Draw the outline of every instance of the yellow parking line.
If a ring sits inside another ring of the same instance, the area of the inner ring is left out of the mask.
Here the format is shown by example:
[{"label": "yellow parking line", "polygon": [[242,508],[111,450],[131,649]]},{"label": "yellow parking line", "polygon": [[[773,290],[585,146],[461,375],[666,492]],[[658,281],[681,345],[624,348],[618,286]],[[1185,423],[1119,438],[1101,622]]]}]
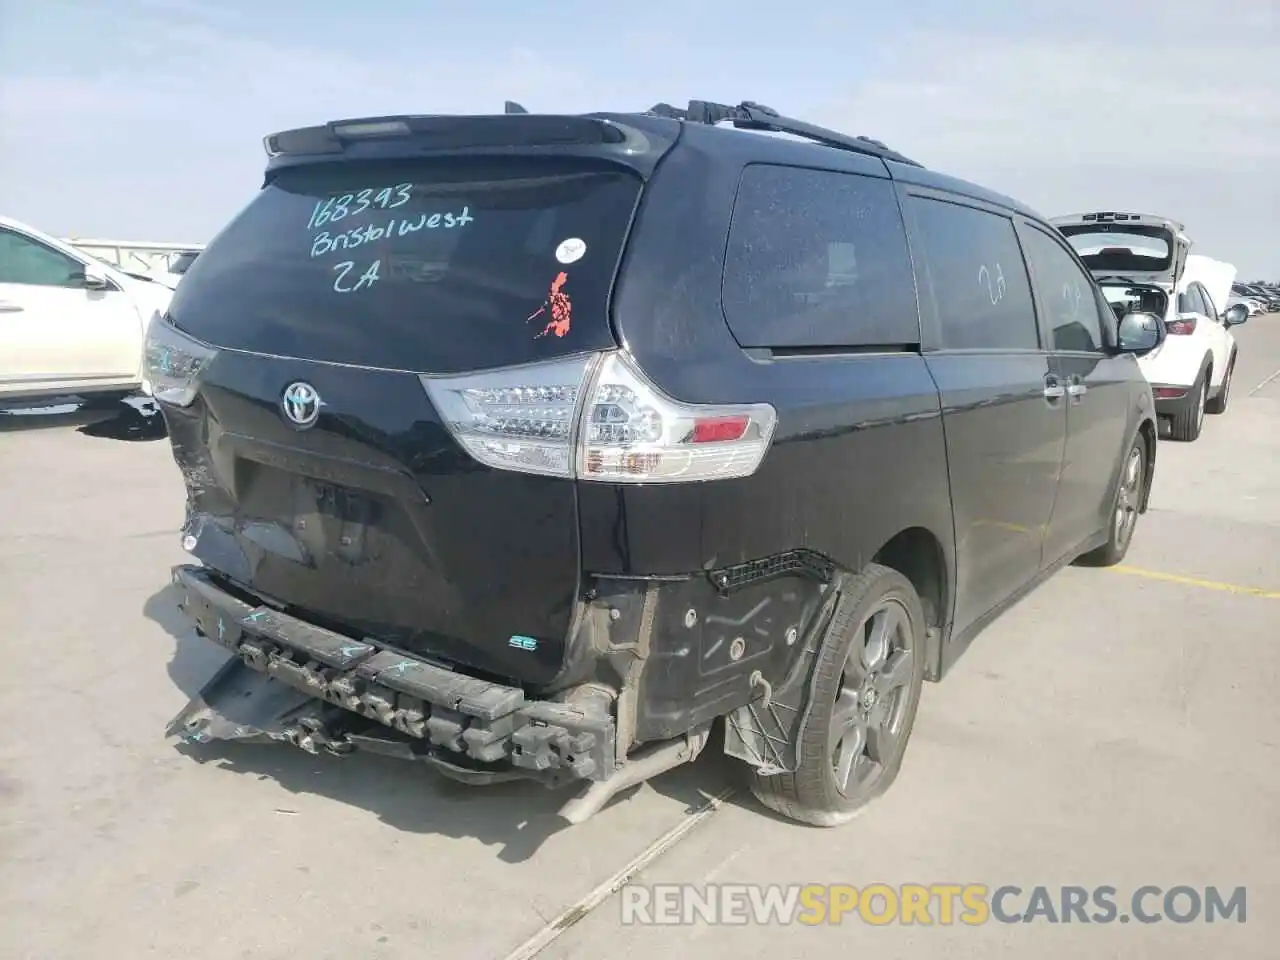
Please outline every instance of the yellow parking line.
[{"label": "yellow parking line", "polygon": [[1115,566],[1110,569],[1115,572],[1151,579],[1241,595],[1247,595],[1270,599],[1280,600],[1280,591],[1274,591],[1256,587],[1245,586],[1223,582],[1197,578],[1127,566]]}]

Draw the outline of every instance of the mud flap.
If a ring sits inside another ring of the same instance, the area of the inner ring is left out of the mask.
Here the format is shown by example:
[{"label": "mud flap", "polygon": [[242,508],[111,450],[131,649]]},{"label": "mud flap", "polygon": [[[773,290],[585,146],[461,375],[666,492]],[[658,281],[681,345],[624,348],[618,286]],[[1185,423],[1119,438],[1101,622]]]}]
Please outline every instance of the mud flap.
[{"label": "mud flap", "polygon": [[233,740],[245,742],[288,742],[313,752],[310,747],[331,746],[322,733],[321,712],[325,705],[313,697],[272,677],[249,668],[238,657],[230,657],[166,728],[166,735],[197,743],[218,740]]},{"label": "mud flap", "polygon": [[763,777],[796,771],[800,762],[799,743],[801,732],[813,707],[817,677],[812,669],[840,600],[845,580],[842,574],[835,574],[830,585],[820,587],[822,601],[810,619],[804,632],[802,650],[784,681],[775,691],[765,686],[764,695],[726,715],[724,753],[750,765]]}]

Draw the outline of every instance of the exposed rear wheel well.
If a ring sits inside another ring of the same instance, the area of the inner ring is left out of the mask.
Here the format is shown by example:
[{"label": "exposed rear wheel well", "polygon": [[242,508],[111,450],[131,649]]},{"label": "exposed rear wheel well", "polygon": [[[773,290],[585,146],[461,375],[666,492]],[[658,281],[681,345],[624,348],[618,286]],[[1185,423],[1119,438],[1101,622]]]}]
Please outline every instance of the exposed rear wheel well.
[{"label": "exposed rear wheel well", "polygon": [[921,601],[928,627],[940,628],[947,609],[947,582],[944,556],[940,542],[930,531],[920,527],[913,527],[902,531],[884,544],[874,557],[873,562],[896,570],[911,582]]},{"label": "exposed rear wheel well", "polygon": [[1145,420],[1140,424],[1139,432],[1144,444],[1144,453],[1145,479],[1141,506],[1144,513],[1147,508],[1152,487],[1155,465],[1155,455],[1157,447],[1157,430],[1152,421]]}]

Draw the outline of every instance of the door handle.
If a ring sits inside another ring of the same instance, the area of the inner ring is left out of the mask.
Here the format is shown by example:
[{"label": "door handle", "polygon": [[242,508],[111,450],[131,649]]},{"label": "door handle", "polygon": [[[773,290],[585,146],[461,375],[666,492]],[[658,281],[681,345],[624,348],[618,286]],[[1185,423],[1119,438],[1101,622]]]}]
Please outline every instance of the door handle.
[{"label": "door handle", "polygon": [[1079,398],[1086,394],[1088,389],[1086,385],[1082,383],[1072,383],[1067,388],[1068,395],[1074,398]]},{"label": "door handle", "polygon": [[23,312],[24,308],[20,305],[13,303],[2,301],[0,301],[0,313],[12,313]]},{"label": "door handle", "polygon": [[1061,399],[1065,395],[1066,391],[1064,387],[1056,377],[1048,377],[1043,391],[1043,395],[1046,399],[1051,400]]}]

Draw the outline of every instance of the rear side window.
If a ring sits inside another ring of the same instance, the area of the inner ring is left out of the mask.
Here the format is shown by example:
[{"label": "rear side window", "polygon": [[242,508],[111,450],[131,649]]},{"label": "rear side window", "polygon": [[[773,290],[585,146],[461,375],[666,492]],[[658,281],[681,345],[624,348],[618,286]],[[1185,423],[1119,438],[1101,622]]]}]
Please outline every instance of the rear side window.
[{"label": "rear side window", "polygon": [[746,347],[804,347],[902,345],[919,343],[919,322],[911,261],[893,185],[889,181],[858,175],[760,164],[748,166],[743,172],[732,218],[723,281],[723,305],[727,321],[738,343]]},{"label": "rear side window", "polygon": [[1007,217],[964,206],[929,198],[911,197],[909,202],[921,239],[921,252],[941,330],[941,348],[998,350],[1039,349],[1039,337],[1028,275],[1014,226]]},{"label": "rear side window", "polygon": [[1208,315],[1201,293],[1197,285],[1192,284],[1182,293],[1178,295],[1178,313],[1192,313]]},{"label": "rear side window", "polygon": [[427,373],[447,373],[525,363],[614,345],[607,311],[612,281],[641,187],[638,177],[619,168],[563,159],[513,158],[324,164],[283,170],[191,264],[169,308],[177,327],[214,345],[284,356]]},{"label": "rear side window", "polygon": [[1217,308],[1213,301],[1213,299],[1206,288],[1202,287],[1200,289],[1201,298],[1205,309],[1205,316],[1211,319],[1217,319],[1219,315]]}]

